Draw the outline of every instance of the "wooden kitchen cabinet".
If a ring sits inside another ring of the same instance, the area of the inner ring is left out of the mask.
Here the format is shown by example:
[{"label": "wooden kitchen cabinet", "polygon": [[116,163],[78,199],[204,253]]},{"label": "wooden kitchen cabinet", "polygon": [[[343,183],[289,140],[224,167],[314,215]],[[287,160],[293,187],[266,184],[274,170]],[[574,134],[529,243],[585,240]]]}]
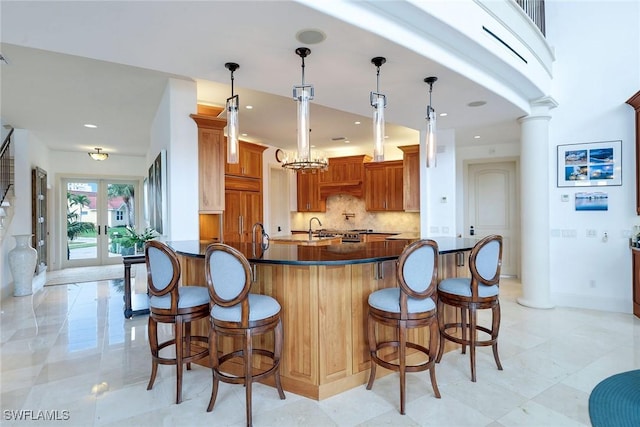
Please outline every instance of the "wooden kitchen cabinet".
[{"label": "wooden kitchen cabinet", "polygon": [[299,171],[297,173],[297,210],[300,212],[326,212],[326,199],[321,199],[320,196],[320,186],[319,188],[320,177],[324,173],[303,173]]},{"label": "wooden kitchen cabinet", "polygon": [[396,161],[376,162],[365,164],[365,206],[367,211],[403,211],[403,160]]},{"label": "wooden kitchen cabinet", "polygon": [[320,198],[325,199],[329,196],[337,194],[349,194],[355,197],[362,197],[364,192],[364,180],[365,176],[364,169],[364,165],[371,161],[371,157],[367,155],[356,155],[352,156],[328,158],[328,170],[320,175],[319,181],[320,193]]},{"label": "wooden kitchen cabinet", "polygon": [[640,91],[638,91],[628,100],[625,102],[634,108],[635,112],[635,140],[636,148],[635,152],[636,158],[636,211],[637,215],[640,215]]},{"label": "wooden kitchen cabinet", "polygon": [[248,178],[262,179],[263,174],[262,170],[263,162],[263,153],[267,147],[254,144],[243,141],[239,141],[239,164],[230,164],[226,163],[226,143],[224,144],[225,148],[225,166],[224,171],[225,175],[238,176]]},{"label": "wooden kitchen cabinet", "polygon": [[220,213],[225,209],[224,186],[224,159],[225,153],[223,129],[226,125],[226,120],[216,117],[199,114],[192,114],[190,117],[195,121],[198,127],[198,171],[199,213],[203,214],[216,213]]},{"label": "wooden kitchen cabinet", "polygon": [[252,238],[251,233],[253,225],[257,222],[262,222],[262,215],[263,209],[261,192],[226,189],[225,194],[225,200],[226,208],[223,215],[224,227],[223,237],[225,242],[251,242]]},{"label": "wooden kitchen cabinet", "polygon": [[420,170],[419,145],[412,145],[408,146],[399,146],[398,148],[403,151],[403,208],[405,212],[419,212],[420,208]]}]

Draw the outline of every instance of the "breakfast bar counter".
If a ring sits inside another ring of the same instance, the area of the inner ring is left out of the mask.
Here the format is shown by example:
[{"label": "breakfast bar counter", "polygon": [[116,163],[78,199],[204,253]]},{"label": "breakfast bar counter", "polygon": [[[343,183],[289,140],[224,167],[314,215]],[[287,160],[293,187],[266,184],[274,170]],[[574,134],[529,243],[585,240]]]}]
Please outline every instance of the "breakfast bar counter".
[{"label": "breakfast bar counter", "polygon": [[[271,243],[265,250],[258,244],[226,242],[231,246],[241,251],[252,265],[254,279],[251,292],[273,296],[281,304],[284,330],[284,345],[281,368],[281,377],[283,388],[294,393],[320,400],[366,383],[369,371],[369,353],[366,339],[368,295],[379,289],[396,286],[396,261],[406,245],[406,240],[360,243],[346,243],[324,246],[312,246]],[[178,254],[181,264],[183,285],[206,286],[204,255],[209,242],[191,241],[167,242]],[[440,251],[438,277],[468,276],[468,269],[464,264],[463,253],[471,250],[477,240],[456,238],[433,238],[438,242]],[[414,342],[428,346],[428,332],[412,330],[408,338]],[[207,333],[208,323],[202,322],[192,327],[193,333]],[[267,336],[268,342],[256,342],[255,347],[271,347],[273,336]],[[222,343],[225,353],[239,344],[227,341]],[[384,336],[392,336],[396,332],[389,328],[378,332]],[[253,366],[262,370],[262,361],[256,358]],[[230,373],[241,368],[228,362]],[[380,369],[379,376],[390,372]],[[388,358],[394,358],[394,353],[388,353]]]}]

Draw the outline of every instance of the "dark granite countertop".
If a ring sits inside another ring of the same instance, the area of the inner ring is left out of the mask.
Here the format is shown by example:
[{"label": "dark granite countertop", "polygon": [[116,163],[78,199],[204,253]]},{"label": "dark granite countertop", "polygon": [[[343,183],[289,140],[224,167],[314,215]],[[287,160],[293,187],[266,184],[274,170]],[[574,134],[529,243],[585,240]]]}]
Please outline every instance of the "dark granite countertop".
[{"label": "dark granite countertop", "polygon": [[[306,265],[341,265],[380,262],[397,259],[406,245],[406,241],[387,240],[387,241],[360,243],[344,243],[336,245],[318,246],[307,246],[272,244],[264,250],[259,246],[250,243],[224,242],[228,245],[240,250],[250,262],[271,264]],[[212,242],[195,240],[193,241],[172,241],[166,243],[180,255],[203,258],[207,247]],[[444,254],[470,250],[477,241],[476,239],[445,237],[433,237],[438,244],[440,254]]]}]

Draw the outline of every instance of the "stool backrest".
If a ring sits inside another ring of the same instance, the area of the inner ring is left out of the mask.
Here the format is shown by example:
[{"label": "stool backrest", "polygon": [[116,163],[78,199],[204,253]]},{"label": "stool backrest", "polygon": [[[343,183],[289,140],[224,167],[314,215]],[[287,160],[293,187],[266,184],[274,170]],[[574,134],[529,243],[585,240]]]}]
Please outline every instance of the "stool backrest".
[{"label": "stool backrest", "polygon": [[402,293],[406,294],[414,298],[423,299],[432,296],[436,290],[437,282],[438,260],[438,245],[434,240],[417,240],[406,247],[398,259],[397,270],[397,277]]},{"label": "stool backrest", "polygon": [[[496,235],[490,235],[477,242],[471,252],[469,262],[472,278],[472,282],[476,282],[476,289],[478,284],[490,286],[499,284],[502,255],[502,236]],[[472,283],[472,288],[475,286]]]},{"label": "stool backrest", "polygon": [[147,271],[147,286],[149,294],[153,296],[161,296],[171,294],[172,298],[171,307],[171,311],[177,311],[178,301],[178,284],[181,273],[180,264],[174,251],[163,242],[152,240],[145,243],[145,256]]},{"label": "stool backrest", "polygon": [[207,283],[211,300],[216,304],[225,307],[233,306],[247,299],[251,284],[251,268],[249,263],[245,256],[239,251],[232,247],[221,243],[216,243],[208,246],[205,255],[205,268]]}]

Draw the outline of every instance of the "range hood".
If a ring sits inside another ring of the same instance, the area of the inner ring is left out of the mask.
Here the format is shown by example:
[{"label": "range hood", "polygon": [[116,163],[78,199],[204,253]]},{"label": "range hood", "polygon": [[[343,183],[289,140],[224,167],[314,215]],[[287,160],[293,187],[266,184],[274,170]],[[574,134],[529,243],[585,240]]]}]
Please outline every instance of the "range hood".
[{"label": "range hood", "polygon": [[356,155],[343,157],[329,158],[329,165],[328,170],[320,175],[319,187],[321,200],[333,195],[346,194],[361,198],[364,196],[364,179],[365,175],[364,168],[364,162],[371,162],[371,157],[367,155]]}]

